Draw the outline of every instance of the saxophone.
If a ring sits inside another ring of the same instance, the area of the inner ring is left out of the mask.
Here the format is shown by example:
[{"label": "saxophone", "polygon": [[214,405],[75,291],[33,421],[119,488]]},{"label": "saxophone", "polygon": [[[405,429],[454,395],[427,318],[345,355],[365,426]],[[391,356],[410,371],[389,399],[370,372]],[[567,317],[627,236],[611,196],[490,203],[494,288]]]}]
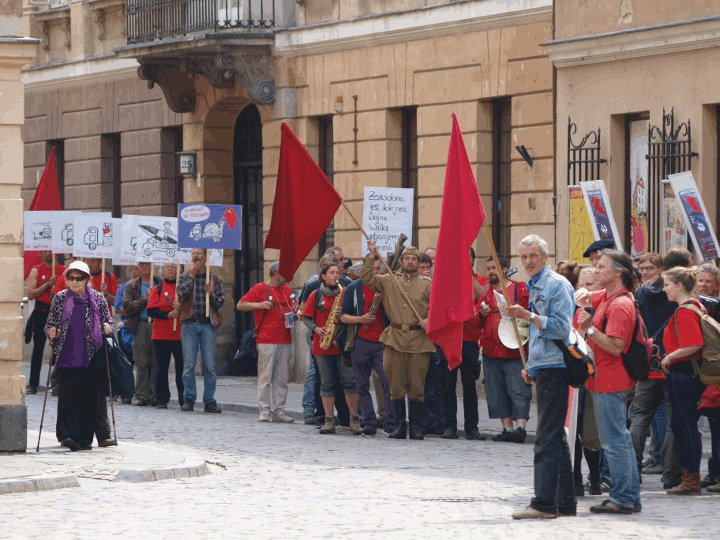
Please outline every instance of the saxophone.
[{"label": "saxophone", "polygon": [[344,291],[343,287],[340,285],[340,291],[336,297],[332,305],[330,315],[325,325],[326,333],[322,338],[319,345],[323,350],[327,350],[332,347],[339,328],[339,321],[338,308],[341,304]]}]

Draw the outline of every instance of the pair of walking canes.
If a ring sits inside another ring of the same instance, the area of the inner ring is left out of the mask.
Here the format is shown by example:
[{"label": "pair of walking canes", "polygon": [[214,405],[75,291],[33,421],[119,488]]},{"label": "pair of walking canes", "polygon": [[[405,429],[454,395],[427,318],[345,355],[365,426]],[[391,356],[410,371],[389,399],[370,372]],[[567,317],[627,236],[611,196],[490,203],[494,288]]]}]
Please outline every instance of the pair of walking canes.
[{"label": "pair of walking canes", "polygon": [[[54,350],[54,340],[50,340],[51,353],[45,391],[38,438],[36,452],[39,452],[40,448],[40,441],[44,420],[44,416],[46,407],[48,391],[50,383],[51,372],[54,364],[55,351]],[[109,396],[111,406],[113,430],[116,443],[117,445],[117,438],[114,409],[114,402],[112,392],[111,371],[110,373],[109,356],[107,350],[107,344],[104,343],[108,378]],[[108,339],[105,335],[102,339]]]}]

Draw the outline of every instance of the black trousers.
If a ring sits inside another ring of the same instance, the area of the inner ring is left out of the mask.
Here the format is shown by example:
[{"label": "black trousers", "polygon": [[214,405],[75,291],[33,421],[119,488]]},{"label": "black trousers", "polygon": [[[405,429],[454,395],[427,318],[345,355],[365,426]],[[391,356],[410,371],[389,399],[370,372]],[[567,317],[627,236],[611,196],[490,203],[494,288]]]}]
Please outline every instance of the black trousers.
[{"label": "black trousers", "polygon": [[44,349],[47,339],[44,328],[46,324],[49,313],[49,305],[36,300],[35,307],[32,315],[33,319],[33,349],[31,359],[30,379],[28,385],[32,387],[38,387],[40,374],[42,366],[42,360]]},{"label": "black trousers", "polygon": [[155,392],[158,405],[167,404],[170,399],[170,393],[168,377],[171,354],[173,356],[175,367],[175,381],[178,393],[180,406],[183,405],[184,386],[182,380],[183,370],[184,362],[183,364],[182,344],[181,340],[153,340],[155,348],[157,369],[156,372],[156,385]]},{"label": "black trousers", "polygon": [[98,390],[97,397],[97,404],[94,429],[95,436],[98,443],[104,440],[112,438],[111,433],[111,427],[107,411],[107,400]]},{"label": "black trousers", "polygon": [[96,369],[82,368],[58,368],[58,406],[56,430],[57,440],[72,439],[82,447],[91,446],[95,432],[95,427],[98,409],[98,377]]}]

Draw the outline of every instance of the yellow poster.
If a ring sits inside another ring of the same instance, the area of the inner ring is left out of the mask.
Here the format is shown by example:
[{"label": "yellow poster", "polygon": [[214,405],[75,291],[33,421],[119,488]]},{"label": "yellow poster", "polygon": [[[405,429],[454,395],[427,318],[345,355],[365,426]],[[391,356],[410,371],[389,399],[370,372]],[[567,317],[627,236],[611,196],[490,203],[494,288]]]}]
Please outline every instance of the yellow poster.
[{"label": "yellow poster", "polygon": [[578,264],[590,264],[589,259],[583,257],[583,253],[594,240],[594,236],[586,206],[582,190],[579,186],[569,186],[569,260],[573,260],[578,262]]}]

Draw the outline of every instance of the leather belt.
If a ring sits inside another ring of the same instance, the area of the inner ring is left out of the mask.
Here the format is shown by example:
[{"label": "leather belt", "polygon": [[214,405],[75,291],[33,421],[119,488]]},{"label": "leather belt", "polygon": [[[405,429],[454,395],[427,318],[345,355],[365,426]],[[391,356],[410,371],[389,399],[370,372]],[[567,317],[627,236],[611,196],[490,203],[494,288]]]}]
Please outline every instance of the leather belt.
[{"label": "leather belt", "polygon": [[201,324],[210,324],[211,320],[210,318],[206,317],[189,317],[188,322],[196,323]]},{"label": "leather belt", "polygon": [[405,331],[409,331],[418,330],[422,328],[418,325],[402,325],[395,323],[390,322],[390,325],[392,328]]}]

